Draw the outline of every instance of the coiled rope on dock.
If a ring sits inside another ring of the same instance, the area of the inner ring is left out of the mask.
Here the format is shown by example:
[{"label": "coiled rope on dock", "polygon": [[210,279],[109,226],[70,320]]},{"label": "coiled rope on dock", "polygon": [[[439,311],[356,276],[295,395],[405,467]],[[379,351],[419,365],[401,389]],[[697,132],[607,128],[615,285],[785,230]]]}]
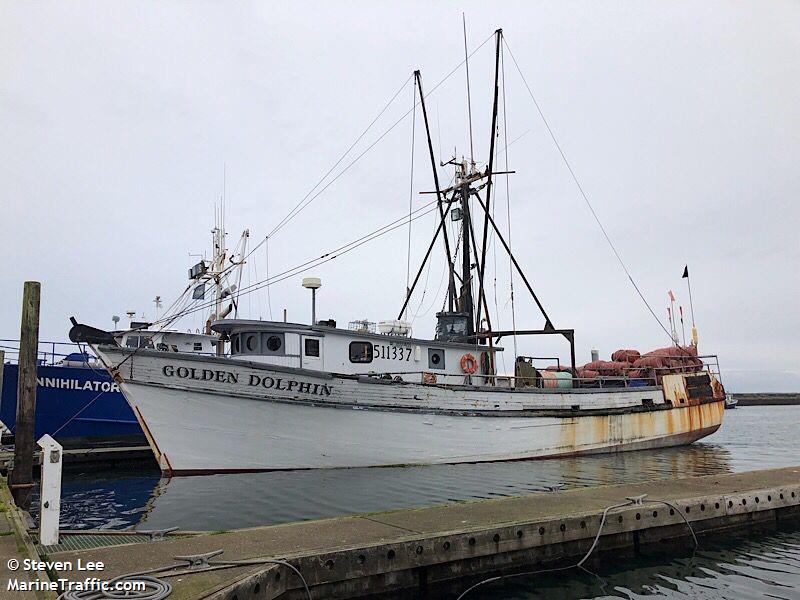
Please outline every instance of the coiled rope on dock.
[{"label": "coiled rope on dock", "polygon": [[[288,568],[297,575],[309,600],[313,600],[306,580],[298,569],[286,560],[278,559],[224,560],[215,561],[211,559],[222,554],[222,549],[204,554],[172,557],[182,562],[146,571],[121,575],[91,589],[81,590],[67,590],[59,596],[57,600],[112,600],[116,599],[135,600],[164,600],[172,593],[172,585],[162,578],[181,575],[188,575],[216,570],[246,566],[277,565]],[[125,584],[137,584],[136,588],[144,586],[141,590]],[[156,577],[159,573],[161,578]]]}]

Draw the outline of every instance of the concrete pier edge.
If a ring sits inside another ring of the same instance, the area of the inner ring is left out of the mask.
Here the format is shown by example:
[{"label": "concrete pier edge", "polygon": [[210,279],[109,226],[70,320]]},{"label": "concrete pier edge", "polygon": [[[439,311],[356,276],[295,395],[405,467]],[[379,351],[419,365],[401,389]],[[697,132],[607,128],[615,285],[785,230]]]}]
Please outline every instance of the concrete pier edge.
[{"label": "concrete pier edge", "polygon": [[[622,508],[610,512],[597,550],[646,545],[690,536],[678,508],[699,534],[746,528],[760,524],[774,527],[780,520],[800,518],[800,466],[786,468],[540,493],[520,496],[260,527],[208,535],[173,537],[152,543],[47,553],[52,560],[102,560],[106,565],[105,578],[172,564],[174,556],[224,550],[221,560],[284,558],[301,571],[311,587],[315,598],[357,598],[406,589],[432,587],[450,581],[541,564],[547,565],[584,555],[596,535],[603,509],[631,497],[647,493],[649,499],[671,502],[675,508],[653,503]],[[292,599],[305,597],[298,578],[286,567],[264,564],[201,572],[169,578],[174,587],[172,598],[209,598],[230,600],[247,598]]]}]

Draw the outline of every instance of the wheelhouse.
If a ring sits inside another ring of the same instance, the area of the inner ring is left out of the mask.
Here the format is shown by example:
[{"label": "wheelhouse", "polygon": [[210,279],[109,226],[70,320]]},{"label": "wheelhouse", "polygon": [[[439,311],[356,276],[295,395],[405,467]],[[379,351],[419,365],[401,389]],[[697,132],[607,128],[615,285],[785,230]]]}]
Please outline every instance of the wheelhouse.
[{"label": "wheelhouse", "polygon": [[213,324],[211,328],[229,342],[231,358],[297,368],[343,374],[361,374],[413,382],[463,384],[482,384],[489,374],[490,354],[503,348],[438,340],[423,340],[401,335],[376,333],[364,330],[347,330],[320,324],[314,326],[291,323],[228,319]]}]

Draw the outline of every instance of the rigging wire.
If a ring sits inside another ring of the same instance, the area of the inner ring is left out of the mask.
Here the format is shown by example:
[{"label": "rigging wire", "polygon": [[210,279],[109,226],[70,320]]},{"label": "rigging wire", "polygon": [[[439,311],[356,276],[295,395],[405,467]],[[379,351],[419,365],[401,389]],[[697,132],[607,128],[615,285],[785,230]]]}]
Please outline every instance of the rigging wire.
[{"label": "rigging wire", "polygon": [[413,74],[408,77],[383,108],[340,157],[317,182],[309,191],[273,229],[266,237],[272,236],[281,228],[296,216],[304,207],[298,209],[303,203],[325,180],[338,166],[369,131],[394,101],[406,86],[412,78]]},{"label": "rigging wire", "polygon": [[[405,215],[373,231],[322,255],[283,271],[269,278],[242,289],[241,294],[248,294],[298,274],[309,270],[349,252],[398,228],[406,225],[409,216]],[[214,303],[209,301],[174,315],[164,317],[152,324],[164,322],[171,322],[183,316],[211,307]],[[437,201],[434,200],[413,211],[412,221],[418,219],[432,212],[437,209]]]},{"label": "rigging wire", "polygon": [[[508,149],[509,145],[508,140],[505,77],[503,48],[501,47],[500,52],[500,56],[502,79],[502,93],[503,115],[504,139],[504,153],[506,192],[508,243],[510,247],[512,243],[511,224],[510,189]],[[518,355],[518,342],[516,332],[515,298],[514,293],[514,270],[510,252],[509,255],[510,293],[513,339],[515,369],[516,371],[516,358]]]},{"label": "rigging wire", "polygon": [[620,265],[645,306],[664,332],[672,339],[672,335],[657,316],[640,289],[615,246],[590,201],[546,118],[513,53],[503,35],[503,42],[510,55],[515,66],[548,132],[576,186]]},{"label": "rigging wire", "polygon": [[[404,295],[408,296],[409,292],[410,274],[411,244],[412,222],[411,216],[412,214],[413,200],[414,178],[414,161],[415,139],[416,107],[416,95],[417,87],[413,85],[412,111],[412,133],[411,148],[410,171],[409,203],[408,224],[407,262],[406,290]],[[406,320],[408,316],[408,306],[406,303]]]},{"label": "rigging wire", "polygon": [[[422,288],[422,294],[413,318],[412,323],[420,316],[425,316],[430,312],[431,308],[435,305],[443,283],[445,274],[447,273],[447,261],[445,261],[443,265],[442,276],[441,274],[439,285],[431,303],[423,314],[421,311],[425,297],[427,293],[429,278],[433,260],[428,261],[426,273],[425,282]],[[437,223],[434,220],[434,232],[438,227]]]},{"label": "rigging wire", "polygon": [[[290,212],[265,238],[271,237],[280,229],[295,217],[345,173],[376,145],[381,141],[415,109],[418,102],[398,119],[364,150],[359,154],[320,189],[312,193],[342,161],[350,151],[362,138],[399,94],[413,76],[413,73],[404,83],[380,113],[337,162]],[[478,46],[461,61],[425,94],[425,98],[430,96],[462,66],[465,62],[482,48],[494,36],[493,32]]]},{"label": "rigging wire", "polygon": [[470,158],[472,166],[475,166],[474,154],[472,117],[471,104],[470,81],[469,72],[467,36],[465,14],[463,11],[462,13],[463,34],[464,40],[464,44],[466,76],[467,101],[468,109],[469,138],[470,142]]},{"label": "rigging wire", "polygon": [[[265,248],[266,265],[265,268],[266,270],[265,275],[266,279],[269,279],[269,241],[266,239]],[[267,287],[267,296],[269,316],[270,320],[272,320],[273,316],[271,300],[271,291],[269,287]]]}]

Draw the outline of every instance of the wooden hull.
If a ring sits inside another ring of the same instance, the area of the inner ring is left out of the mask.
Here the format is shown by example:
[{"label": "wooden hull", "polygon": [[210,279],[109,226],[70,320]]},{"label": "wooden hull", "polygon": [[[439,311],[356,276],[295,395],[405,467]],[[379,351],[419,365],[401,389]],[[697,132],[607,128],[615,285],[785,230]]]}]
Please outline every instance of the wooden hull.
[{"label": "wooden hull", "polygon": [[669,403],[660,387],[605,390],[508,390],[386,382],[363,377],[346,377],[225,359],[189,357],[166,353],[142,352],[127,359],[127,351],[100,347],[99,351],[108,364],[141,424],[163,470],[176,474],[479,462],[544,458],[684,445],[711,434],[721,425],[725,398],[690,398],[675,381],[667,394],[674,396]]}]

